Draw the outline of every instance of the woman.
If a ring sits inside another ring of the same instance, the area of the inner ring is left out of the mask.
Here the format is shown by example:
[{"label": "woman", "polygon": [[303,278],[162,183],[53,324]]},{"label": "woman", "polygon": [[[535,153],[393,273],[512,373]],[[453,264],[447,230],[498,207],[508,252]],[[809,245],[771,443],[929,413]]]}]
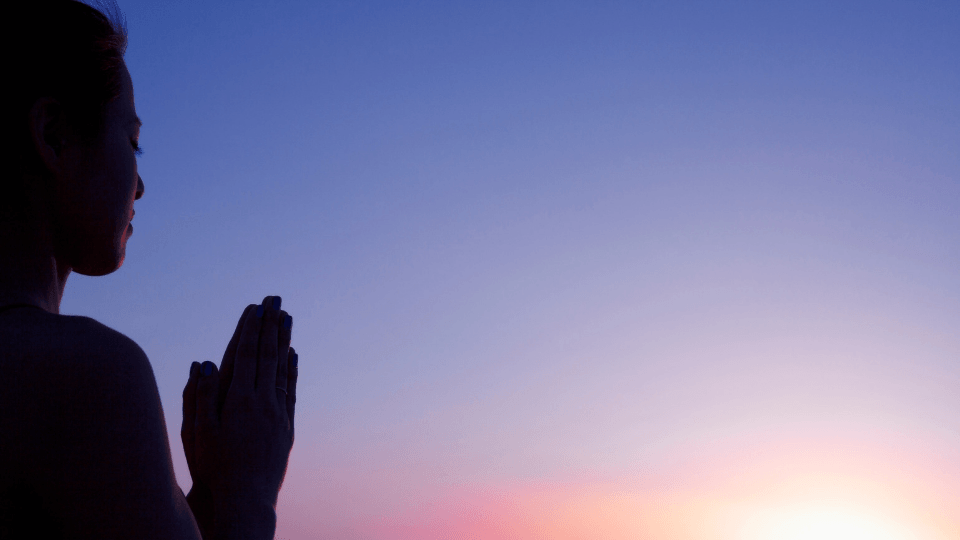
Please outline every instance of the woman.
[{"label": "woman", "polygon": [[177,487],[157,384],[147,357],[131,339],[89,318],[59,315],[59,304],[70,271],[93,276],[107,275],[121,267],[132,228],[133,205],[145,192],[135,164],[140,123],[135,111],[132,82],[122,59],[126,39],[121,20],[73,0],[36,0],[5,8],[8,96],[3,108],[5,174],[0,185],[0,539],[35,538],[147,539],[152,538],[273,538],[276,522],[275,507],[292,445],[298,357],[290,346],[292,320],[274,296],[245,309],[219,369],[211,362],[193,363],[184,393],[182,441],[194,484],[188,496]]}]

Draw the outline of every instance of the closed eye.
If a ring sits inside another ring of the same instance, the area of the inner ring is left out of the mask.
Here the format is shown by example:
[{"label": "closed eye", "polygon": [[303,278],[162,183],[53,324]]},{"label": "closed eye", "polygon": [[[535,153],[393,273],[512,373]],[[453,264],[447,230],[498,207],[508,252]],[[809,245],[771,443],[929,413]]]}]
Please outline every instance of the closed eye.
[{"label": "closed eye", "polygon": [[135,155],[139,156],[143,154],[143,149],[141,148],[136,140],[131,140],[131,144],[134,150],[135,154]]}]

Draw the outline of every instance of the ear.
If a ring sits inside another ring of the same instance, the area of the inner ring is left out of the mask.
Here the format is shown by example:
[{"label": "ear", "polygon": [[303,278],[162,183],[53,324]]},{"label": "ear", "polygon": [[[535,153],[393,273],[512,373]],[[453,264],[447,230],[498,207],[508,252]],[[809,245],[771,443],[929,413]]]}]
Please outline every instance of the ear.
[{"label": "ear", "polygon": [[55,175],[62,173],[64,152],[68,142],[67,124],[63,106],[55,98],[44,97],[38,99],[31,108],[28,119],[31,138],[35,149],[46,169]]}]

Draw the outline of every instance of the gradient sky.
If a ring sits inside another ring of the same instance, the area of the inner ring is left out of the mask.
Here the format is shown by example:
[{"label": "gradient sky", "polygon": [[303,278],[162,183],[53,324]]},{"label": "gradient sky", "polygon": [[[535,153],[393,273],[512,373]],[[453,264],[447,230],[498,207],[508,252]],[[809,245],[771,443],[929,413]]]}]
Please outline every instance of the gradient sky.
[{"label": "gradient sky", "polygon": [[178,480],[186,492],[191,483],[179,438],[182,393],[191,361],[219,360],[244,307],[276,293],[294,318],[294,346],[301,356],[296,438],[278,509],[277,539],[399,540],[430,539],[657,540],[942,540],[960,538],[960,29],[960,3],[946,1],[582,2],[380,2],[120,0],[131,36],[127,57],[142,127],[140,169],[145,185],[123,269],[107,277],[71,276],[60,311],[93,317],[138,341],[152,362],[163,402]]}]

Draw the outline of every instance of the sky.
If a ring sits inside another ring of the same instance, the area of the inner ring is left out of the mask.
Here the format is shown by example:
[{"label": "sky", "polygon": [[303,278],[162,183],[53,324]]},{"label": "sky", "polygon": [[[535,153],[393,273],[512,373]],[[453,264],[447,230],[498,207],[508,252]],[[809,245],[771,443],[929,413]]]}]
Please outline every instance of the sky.
[{"label": "sky", "polygon": [[295,443],[278,505],[278,540],[509,540],[940,540],[960,537],[960,94],[960,3],[945,1],[586,2],[578,1],[120,1],[129,31],[128,63],[142,127],[139,169],[145,185],[122,269],[105,277],[70,276],[60,313],[90,316],[136,340],[150,358],[161,394],[178,482],[186,493],[192,485],[179,438],[183,387],[192,361],[219,360],[245,306],[277,294],[294,320],[293,339],[300,361]]}]

